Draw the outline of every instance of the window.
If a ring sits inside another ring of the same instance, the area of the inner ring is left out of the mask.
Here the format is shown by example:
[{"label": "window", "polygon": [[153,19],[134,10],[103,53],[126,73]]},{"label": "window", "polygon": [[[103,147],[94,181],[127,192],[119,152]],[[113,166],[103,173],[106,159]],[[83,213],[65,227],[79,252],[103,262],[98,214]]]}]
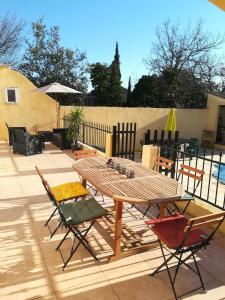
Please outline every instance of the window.
[{"label": "window", "polygon": [[8,103],[18,103],[19,98],[18,95],[18,88],[6,88],[5,93],[5,102]]}]

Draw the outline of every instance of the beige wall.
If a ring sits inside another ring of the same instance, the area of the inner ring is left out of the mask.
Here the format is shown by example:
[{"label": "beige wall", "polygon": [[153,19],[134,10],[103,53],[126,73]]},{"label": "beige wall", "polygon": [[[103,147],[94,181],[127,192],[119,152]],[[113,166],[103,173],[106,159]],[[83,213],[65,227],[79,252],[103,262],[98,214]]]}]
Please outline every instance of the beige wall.
[{"label": "beige wall", "polygon": [[[8,139],[8,133],[5,124],[6,121],[10,126],[25,126],[28,131],[35,132],[38,130],[52,130],[53,127],[56,127],[56,108],[57,102],[50,97],[45,94],[41,93],[33,92],[36,88],[27,78],[20,73],[16,71],[12,70],[6,66],[0,66],[0,139]],[[5,102],[5,88],[16,87],[19,89],[19,103],[15,104],[9,104]]]},{"label": "beige wall", "polygon": [[[154,130],[156,129],[161,130],[165,128],[167,117],[170,109],[165,108],[133,108],[111,107],[84,107],[84,112],[86,120],[111,125],[116,125],[117,122],[137,122],[137,149],[140,148],[139,143],[143,136],[143,133],[148,129]],[[180,132],[180,137],[184,138],[195,137],[201,140],[202,134],[203,129],[207,128],[208,109],[176,109],[177,124],[177,128]],[[62,117],[69,114],[71,107],[67,107],[63,106],[65,107],[61,107],[61,115]]]}]

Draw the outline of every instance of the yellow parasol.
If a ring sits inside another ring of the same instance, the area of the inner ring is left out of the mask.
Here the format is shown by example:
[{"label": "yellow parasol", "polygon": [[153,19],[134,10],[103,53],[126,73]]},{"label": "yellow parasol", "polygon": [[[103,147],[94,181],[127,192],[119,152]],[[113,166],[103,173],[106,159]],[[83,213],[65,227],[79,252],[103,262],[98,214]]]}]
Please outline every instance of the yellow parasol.
[{"label": "yellow parasol", "polygon": [[175,109],[171,108],[168,116],[165,128],[165,131],[170,131],[175,132],[176,130],[176,113]]},{"label": "yellow parasol", "polygon": [[209,1],[221,9],[225,11],[225,0],[209,0]]}]

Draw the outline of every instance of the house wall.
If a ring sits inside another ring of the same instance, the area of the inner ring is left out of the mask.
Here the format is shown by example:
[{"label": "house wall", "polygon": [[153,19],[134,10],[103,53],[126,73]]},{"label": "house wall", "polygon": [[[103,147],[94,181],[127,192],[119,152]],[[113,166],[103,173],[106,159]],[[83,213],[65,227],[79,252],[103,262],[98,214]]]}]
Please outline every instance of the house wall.
[{"label": "house wall", "polygon": [[[137,122],[137,141],[136,150],[140,150],[140,141],[143,137],[143,133],[148,129],[154,130],[156,129],[161,130],[165,128],[167,117],[170,110],[169,108],[140,108],[108,107],[84,107],[84,114],[86,120],[109,125],[116,125],[117,122]],[[177,128],[180,132],[180,138],[188,138],[193,137],[197,138],[201,141],[203,129],[207,129],[208,113],[208,109],[176,109]],[[61,106],[61,117],[68,115],[72,108],[72,107]]]},{"label": "house wall", "polygon": [[[10,69],[9,67],[0,65],[0,139],[8,139],[8,133],[5,124],[6,121],[10,126],[25,126],[28,131],[35,133],[39,130],[52,130],[53,127],[56,127],[56,108],[57,102],[53,99],[45,94],[41,93],[33,92],[36,88],[35,85],[19,72]],[[5,88],[16,87],[19,89],[19,102],[17,103],[9,104],[5,102]]]}]

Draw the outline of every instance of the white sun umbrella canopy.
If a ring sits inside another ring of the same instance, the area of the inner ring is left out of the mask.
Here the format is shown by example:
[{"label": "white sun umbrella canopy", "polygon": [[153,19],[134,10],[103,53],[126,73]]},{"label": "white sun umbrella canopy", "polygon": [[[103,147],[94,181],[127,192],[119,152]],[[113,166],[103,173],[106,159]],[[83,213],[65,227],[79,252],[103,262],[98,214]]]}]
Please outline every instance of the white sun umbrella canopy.
[{"label": "white sun umbrella canopy", "polygon": [[63,85],[56,82],[55,82],[48,85],[39,88],[38,87],[36,91],[38,92],[49,93],[76,93],[80,94],[82,93],[78,91],[69,87]]},{"label": "white sun umbrella canopy", "polygon": [[[55,94],[55,99],[57,102],[57,97],[56,95],[59,93],[65,93],[76,94],[80,94],[82,93],[78,91],[69,87],[68,87],[56,82],[55,82],[48,85],[38,88],[35,90],[36,92],[49,93],[53,93]],[[56,107],[57,113],[57,127],[59,127],[60,121],[60,106],[58,102],[57,105],[57,109]]]}]

